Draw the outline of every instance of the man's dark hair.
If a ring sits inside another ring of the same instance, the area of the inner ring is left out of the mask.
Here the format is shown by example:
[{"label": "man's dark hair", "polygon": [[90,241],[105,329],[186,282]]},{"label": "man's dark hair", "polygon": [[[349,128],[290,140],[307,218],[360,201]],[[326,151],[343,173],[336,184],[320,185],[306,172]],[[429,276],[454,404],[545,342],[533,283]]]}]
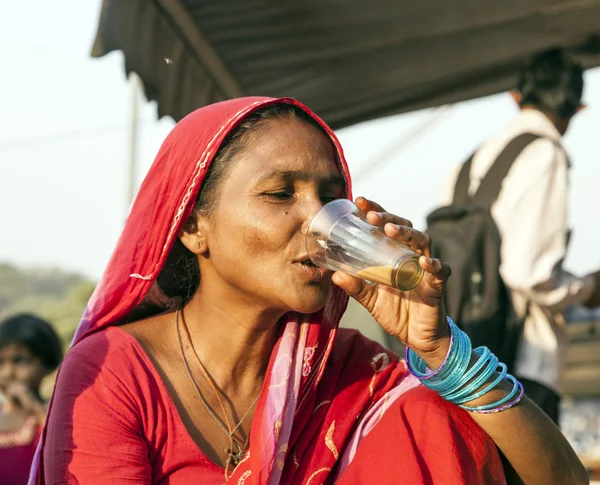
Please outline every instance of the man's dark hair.
[{"label": "man's dark hair", "polygon": [[56,369],[62,360],[63,352],[62,344],[58,336],[50,324],[42,318],[31,314],[24,313],[11,316],[0,324],[0,348],[12,344],[19,344],[24,346],[34,355],[41,360],[45,368],[50,371]]},{"label": "man's dark hair", "polygon": [[531,106],[557,119],[567,119],[575,114],[581,103],[583,88],[583,70],[580,64],[564,51],[560,49],[552,49],[534,57],[522,73],[518,88],[522,96],[521,106]]}]

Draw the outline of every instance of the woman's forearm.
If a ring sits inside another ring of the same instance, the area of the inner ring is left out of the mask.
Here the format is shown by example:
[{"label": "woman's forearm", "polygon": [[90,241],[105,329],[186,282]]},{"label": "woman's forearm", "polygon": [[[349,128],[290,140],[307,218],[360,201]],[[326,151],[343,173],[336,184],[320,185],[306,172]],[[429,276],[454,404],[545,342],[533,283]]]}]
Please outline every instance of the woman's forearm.
[{"label": "woman's forearm", "polygon": [[[590,483],[587,472],[571,446],[560,430],[545,413],[525,396],[518,404],[501,412],[487,414],[468,412],[475,421],[494,441],[513,469],[515,475],[509,483],[523,483],[527,485],[577,485]],[[502,400],[512,390],[512,383],[504,380],[493,390],[474,400],[464,403],[468,408],[485,405]],[[429,368],[435,369],[444,361],[445,354],[443,350],[435,355],[422,355]],[[476,363],[480,356],[472,352],[469,368]],[[481,388],[486,386],[499,374],[495,374]]]},{"label": "woman's forearm", "polygon": [[[491,414],[469,413],[479,426],[492,438],[520,479],[508,483],[560,485],[573,485],[588,484],[589,480],[586,470],[569,443],[560,430],[545,413],[525,396],[516,406],[498,413]],[[489,402],[500,399],[509,392],[508,386],[504,389],[499,389],[484,397]]]}]

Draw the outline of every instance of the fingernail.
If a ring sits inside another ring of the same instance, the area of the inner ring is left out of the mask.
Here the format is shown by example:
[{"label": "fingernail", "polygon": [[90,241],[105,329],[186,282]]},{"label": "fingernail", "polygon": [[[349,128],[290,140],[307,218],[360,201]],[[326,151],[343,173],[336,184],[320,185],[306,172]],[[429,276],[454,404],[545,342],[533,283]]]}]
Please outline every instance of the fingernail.
[{"label": "fingernail", "polygon": [[433,259],[431,258],[427,258],[427,263],[428,265],[432,265],[433,263]]}]

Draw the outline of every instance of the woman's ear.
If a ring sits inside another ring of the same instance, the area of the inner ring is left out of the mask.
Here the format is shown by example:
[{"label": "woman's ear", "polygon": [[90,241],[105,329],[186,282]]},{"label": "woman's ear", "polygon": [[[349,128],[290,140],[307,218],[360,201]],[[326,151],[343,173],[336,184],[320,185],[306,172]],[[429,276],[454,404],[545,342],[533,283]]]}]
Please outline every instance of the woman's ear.
[{"label": "woman's ear", "polygon": [[206,236],[208,228],[205,219],[199,216],[195,226],[196,226],[195,231],[192,232],[182,231],[179,237],[184,246],[194,254],[199,255],[205,254],[208,250],[208,245]]}]

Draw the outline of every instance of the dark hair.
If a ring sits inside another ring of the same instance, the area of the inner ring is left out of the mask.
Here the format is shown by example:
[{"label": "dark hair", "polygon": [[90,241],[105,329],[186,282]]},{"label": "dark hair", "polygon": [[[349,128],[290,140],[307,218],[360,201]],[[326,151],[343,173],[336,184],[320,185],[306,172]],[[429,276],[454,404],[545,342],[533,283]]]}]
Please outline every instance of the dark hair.
[{"label": "dark hair", "polygon": [[581,65],[561,49],[552,49],[534,57],[522,73],[518,88],[522,96],[520,106],[529,105],[557,119],[567,119],[575,114],[580,105],[583,91],[583,71]]},{"label": "dark hair", "polygon": [[62,360],[63,352],[62,342],[50,324],[45,320],[32,314],[23,313],[12,316],[0,323],[0,348],[12,344],[19,344],[25,346],[34,355],[41,360],[46,369],[50,371],[56,369]]},{"label": "dark hair", "polygon": [[[250,113],[223,141],[211,164],[190,216],[184,225],[184,231],[190,233],[196,231],[196,223],[198,214],[208,214],[214,209],[214,203],[217,198],[223,183],[233,166],[232,161],[237,154],[241,153],[255,136],[263,131],[270,121],[276,119],[294,119],[305,122],[323,130],[322,126],[311,116],[303,110],[295,106],[281,103],[269,106]],[[193,296],[198,287],[200,279],[198,262],[196,256],[184,246],[182,242],[177,238],[161,272],[157,278],[157,284],[159,288],[167,297],[180,300],[182,304]]]}]

